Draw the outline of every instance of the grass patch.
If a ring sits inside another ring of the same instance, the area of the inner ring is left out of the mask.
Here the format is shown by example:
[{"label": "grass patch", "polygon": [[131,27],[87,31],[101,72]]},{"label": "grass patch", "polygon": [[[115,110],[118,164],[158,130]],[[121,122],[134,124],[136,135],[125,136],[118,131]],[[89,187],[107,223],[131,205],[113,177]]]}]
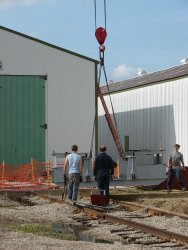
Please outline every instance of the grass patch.
[{"label": "grass patch", "polygon": [[18,207],[18,204],[8,204],[4,203],[6,204],[0,204],[0,208],[14,208]]},{"label": "grass patch", "polygon": [[74,237],[71,235],[69,235],[61,233],[54,232],[54,231],[46,226],[37,224],[12,224],[8,225],[8,227],[9,230],[19,231],[23,233],[30,233],[34,235],[41,236],[45,236],[53,238],[55,238],[63,240],[74,240]]}]

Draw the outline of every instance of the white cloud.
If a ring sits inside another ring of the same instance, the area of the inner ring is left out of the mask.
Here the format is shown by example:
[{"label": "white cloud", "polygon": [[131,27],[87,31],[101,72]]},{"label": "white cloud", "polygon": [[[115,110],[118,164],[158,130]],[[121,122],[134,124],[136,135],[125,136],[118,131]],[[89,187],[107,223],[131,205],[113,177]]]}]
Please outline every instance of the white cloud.
[{"label": "white cloud", "polygon": [[9,8],[16,5],[30,6],[35,4],[36,3],[40,1],[41,0],[0,0],[0,10],[8,9]]},{"label": "white cloud", "polygon": [[135,68],[122,64],[120,65],[119,65],[115,68],[114,69],[112,73],[112,77],[114,81],[120,81],[125,80],[131,78],[137,77],[138,71],[142,70],[139,68]]}]

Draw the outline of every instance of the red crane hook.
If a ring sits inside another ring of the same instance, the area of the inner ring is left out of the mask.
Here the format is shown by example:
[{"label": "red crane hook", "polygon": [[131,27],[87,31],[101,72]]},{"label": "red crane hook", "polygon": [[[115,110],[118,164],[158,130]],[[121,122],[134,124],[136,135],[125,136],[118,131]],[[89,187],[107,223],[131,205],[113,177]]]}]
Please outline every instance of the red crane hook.
[{"label": "red crane hook", "polygon": [[107,32],[106,31],[103,27],[98,27],[100,28],[97,28],[95,32],[95,36],[97,40],[100,45],[103,45],[105,41],[107,36]]}]

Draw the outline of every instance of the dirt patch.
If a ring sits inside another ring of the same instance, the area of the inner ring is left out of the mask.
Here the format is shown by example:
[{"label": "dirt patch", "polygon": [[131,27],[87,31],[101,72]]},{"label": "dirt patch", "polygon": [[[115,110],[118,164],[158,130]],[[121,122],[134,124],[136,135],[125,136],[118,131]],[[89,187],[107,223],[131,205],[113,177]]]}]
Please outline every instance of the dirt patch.
[{"label": "dirt patch", "polygon": [[163,198],[159,199],[147,199],[139,200],[139,203],[146,206],[152,206],[177,213],[183,213],[187,215],[188,215],[188,198],[174,198],[166,200]]},{"label": "dirt patch", "polygon": [[[134,201],[146,206],[151,206],[170,211],[177,213],[183,213],[187,215],[188,215],[188,191],[183,192],[178,190],[174,190],[170,193],[166,193],[168,192],[164,190],[156,191],[149,191],[139,187],[117,187],[115,188],[111,188],[110,191],[110,198],[115,199],[134,202]],[[82,193],[89,196],[91,192],[91,190],[84,189],[86,190],[81,190]]]},{"label": "dirt patch", "polygon": [[110,190],[111,196],[112,198],[116,198],[120,200],[130,201],[134,201],[139,203],[145,206],[151,206],[170,211],[177,213],[183,213],[187,215],[188,215],[188,191],[182,192],[177,190],[173,190],[173,192],[169,193],[165,191],[150,191],[142,190],[138,187],[139,188],[133,187],[123,187],[121,188],[112,189]]}]

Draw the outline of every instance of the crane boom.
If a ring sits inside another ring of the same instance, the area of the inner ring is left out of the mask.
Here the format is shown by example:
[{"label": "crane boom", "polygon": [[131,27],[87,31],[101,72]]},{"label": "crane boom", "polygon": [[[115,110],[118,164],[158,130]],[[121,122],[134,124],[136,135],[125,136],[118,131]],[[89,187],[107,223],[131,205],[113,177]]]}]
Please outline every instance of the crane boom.
[{"label": "crane boom", "polygon": [[107,106],[102,93],[100,88],[98,85],[98,95],[101,101],[103,108],[105,112],[105,116],[109,127],[113,138],[118,152],[121,158],[124,159],[125,159],[125,153],[121,145],[118,133],[117,134],[117,130],[114,125],[110,114],[108,110]]}]

